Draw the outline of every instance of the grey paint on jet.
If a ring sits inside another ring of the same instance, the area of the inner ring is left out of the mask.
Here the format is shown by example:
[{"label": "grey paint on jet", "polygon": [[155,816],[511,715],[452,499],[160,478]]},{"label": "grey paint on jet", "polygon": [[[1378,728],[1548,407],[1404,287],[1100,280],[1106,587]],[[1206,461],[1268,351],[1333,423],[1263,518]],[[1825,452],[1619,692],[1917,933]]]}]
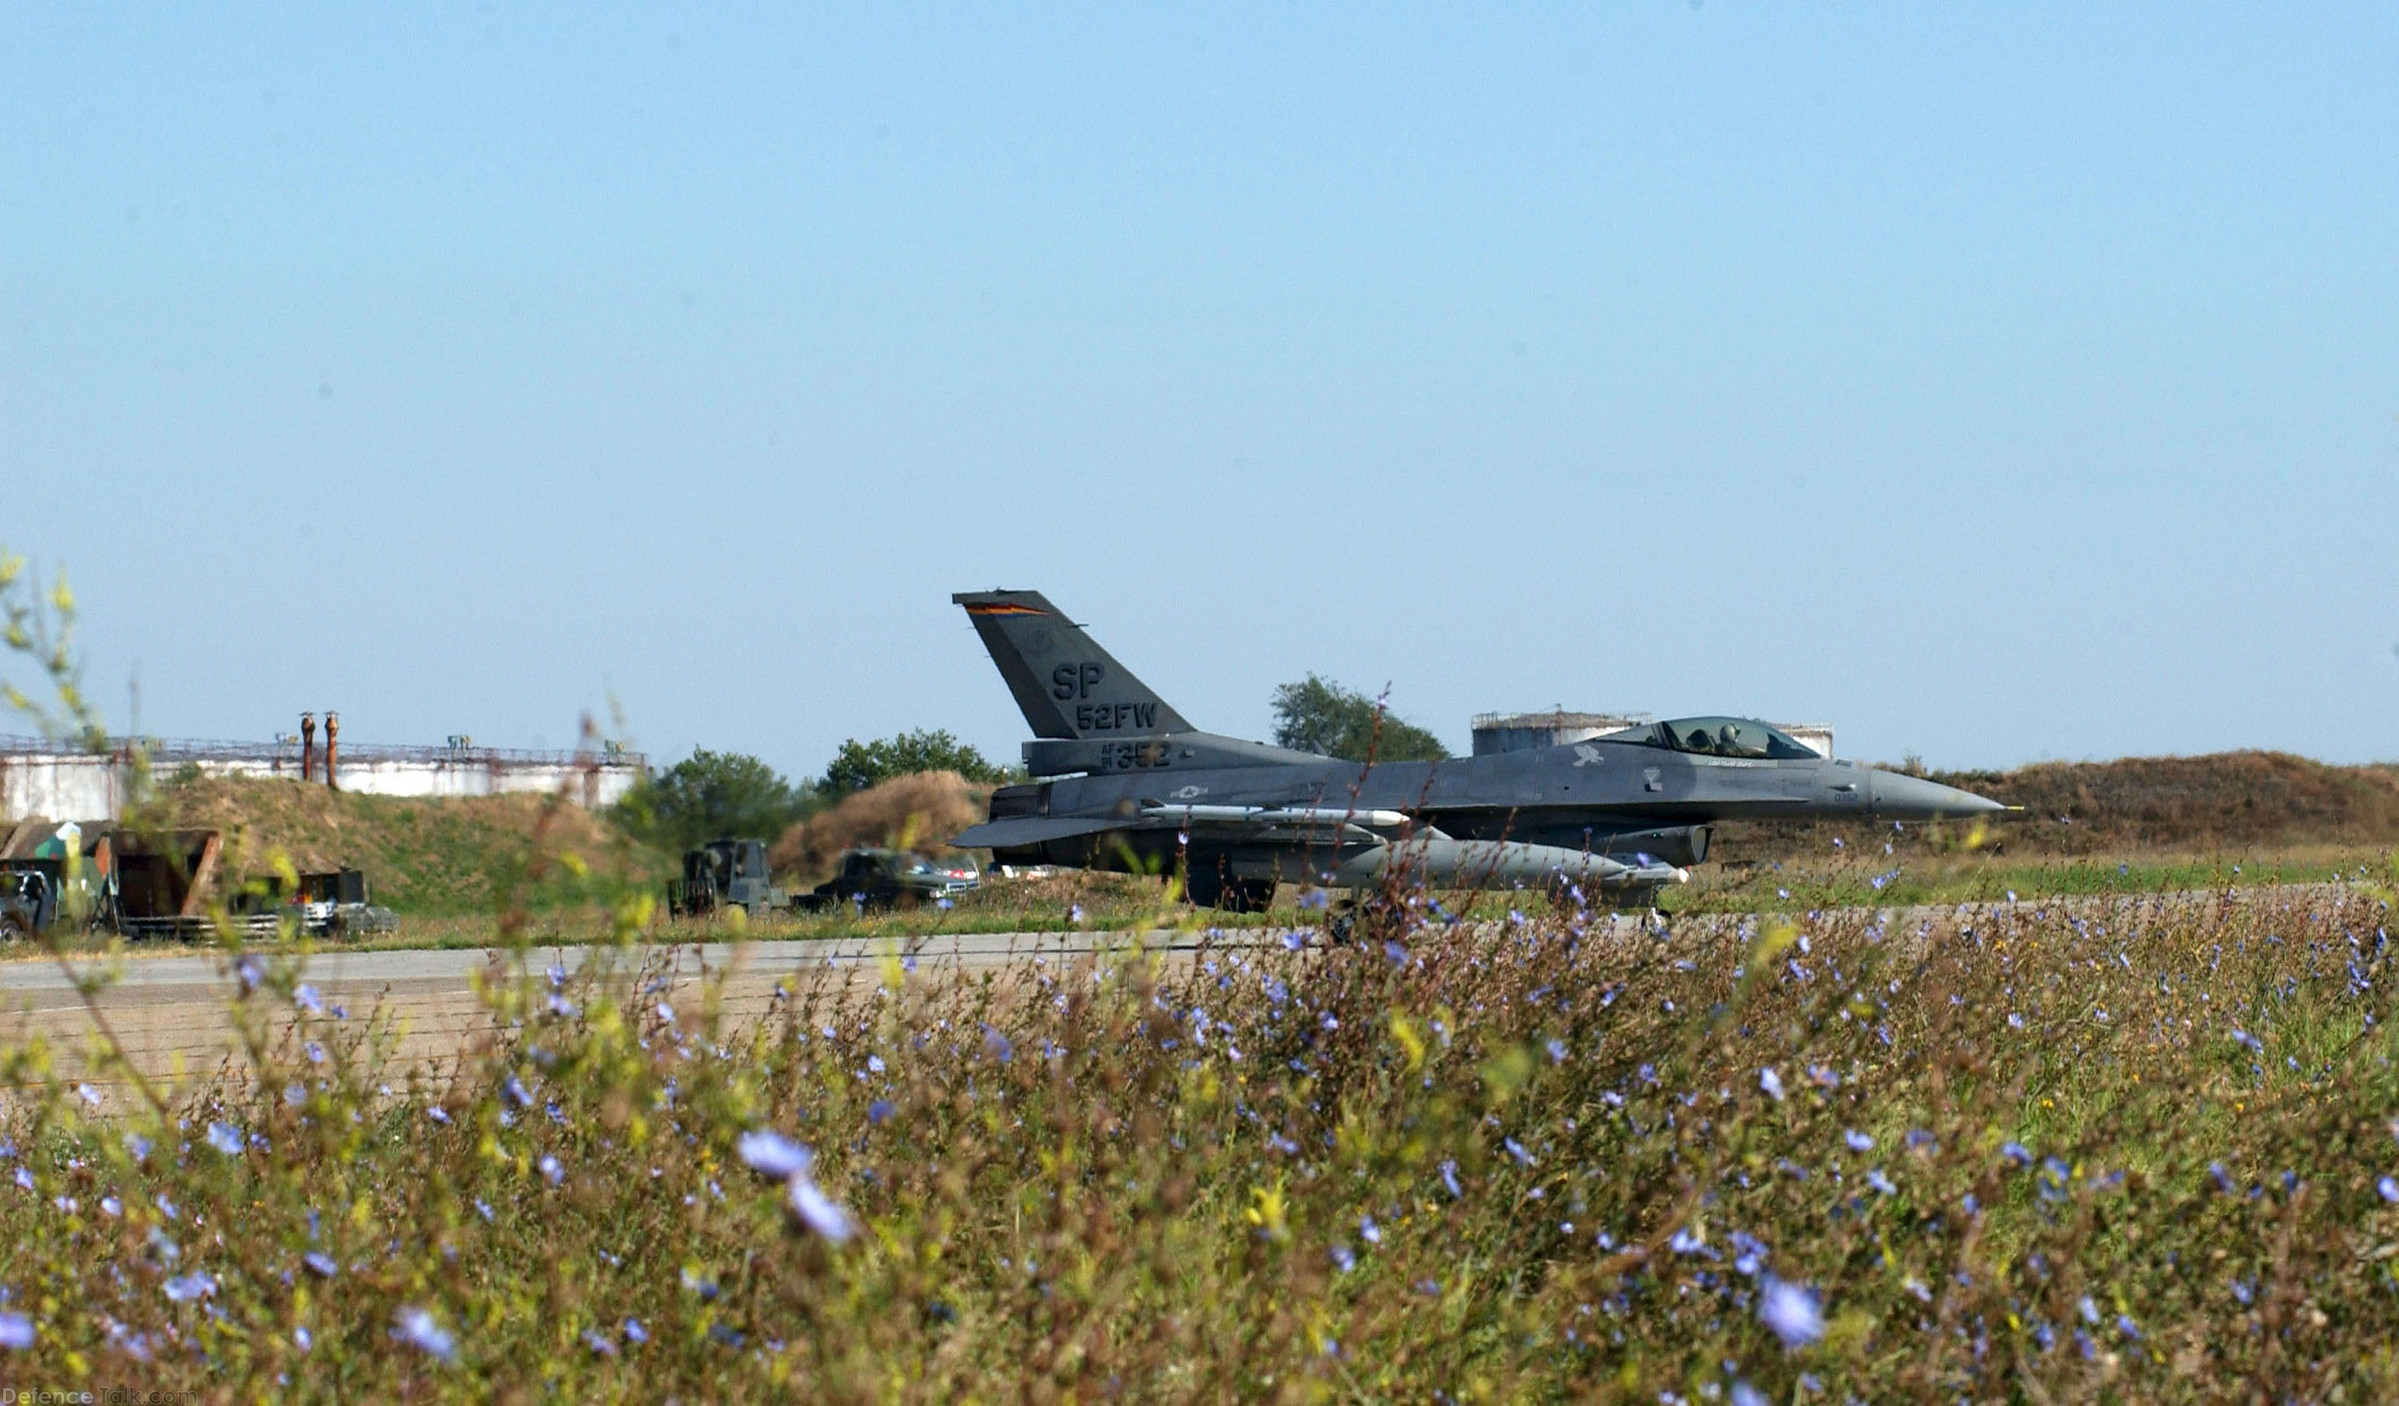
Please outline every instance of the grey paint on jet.
[{"label": "grey paint on jet", "polygon": [[1997,802],[1920,778],[1822,757],[1760,722],[1739,718],[1680,719],[1562,746],[1426,762],[1359,764],[1198,731],[1035,591],[957,594],[1037,738],[1024,751],[1034,783],[997,792],[987,821],[955,837],[958,846],[991,848],[1002,861],[1155,872],[1185,864],[1194,901],[1231,908],[1260,907],[1278,880],[1361,888],[1410,871],[1443,886],[1486,887],[1561,881],[1592,885],[1634,900],[1686,877],[1685,867],[1705,860],[1711,822],[1730,818],[1923,820],[1977,816],[2006,809]]}]

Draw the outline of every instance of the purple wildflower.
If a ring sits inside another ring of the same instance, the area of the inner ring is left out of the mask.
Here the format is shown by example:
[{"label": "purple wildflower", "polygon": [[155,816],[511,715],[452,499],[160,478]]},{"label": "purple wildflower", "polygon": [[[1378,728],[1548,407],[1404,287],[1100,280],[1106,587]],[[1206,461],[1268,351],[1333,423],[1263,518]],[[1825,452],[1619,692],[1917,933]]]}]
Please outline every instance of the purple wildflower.
[{"label": "purple wildflower", "polygon": [[807,1147],[777,1132],[770,1130],[756,1130],[742,1135],[737,1142],[737,1152],[743,1162],[754,1170],[773,1178],[784,1179],[805,1175],[812,1165],[813,1155]]},{"label": "purple wildflower", "polygon": [[400,1310],[395,1319],[394,1336],[446,1363],[456,1361],[456,1342],[453,1335],[441,1327],[429,1311],[421,1307],[409,1306]]},{"label": "purple wildflower", "polygon": [[1769,1276],[1765,1282],[1758,1309],[1759,1317],[1787,1349],[1803,1347],[1821,1340],[1825,1332],[1825,1322],[1820,1304],[1815,1294],[1803,1287]]},{"label": "purple wildflower", "polygon": [[164,1281],[162,1288],[167,1297],[174,1302],[187,1302],[212,1296],[217,1287],[213,1277],[203,1271],[195,1270],[189,1274]]},{"label": "purple wildflower", "polygon": [[804,1223],[824,1238],[838,1244],[854,1233],[855,1226],[848,1212],[828,1198],[808,1175],[814,1159],[809,1148],[773,1130],[757,1130],[742,1135],[736,1145],[743,1162],[762,1174],[788,1182],[791,1204]]},{"label": "purple wildflower", "polygon": [[844,1243],[855,1231],[855,1225],[848,1212],[829,1198],[805,1174],[790,1179],[790,1196],[793,1207],[805,1224],[825,1239],[836,1244]]}]

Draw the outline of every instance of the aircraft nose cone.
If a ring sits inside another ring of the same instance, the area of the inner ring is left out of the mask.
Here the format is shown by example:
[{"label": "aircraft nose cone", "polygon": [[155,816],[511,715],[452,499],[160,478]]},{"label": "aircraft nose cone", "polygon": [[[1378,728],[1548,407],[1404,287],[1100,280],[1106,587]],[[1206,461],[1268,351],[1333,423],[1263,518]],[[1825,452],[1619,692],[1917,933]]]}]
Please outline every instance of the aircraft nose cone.
[{"label": "aircraft nose cone", "polygon": [[1927,820],[1978,816],[1998,813],[2008,809],[2003,804],[1955,787],[1896,772],[1874,771],[1871,780],[1873,812],[1881,817],[1906,820]]}]

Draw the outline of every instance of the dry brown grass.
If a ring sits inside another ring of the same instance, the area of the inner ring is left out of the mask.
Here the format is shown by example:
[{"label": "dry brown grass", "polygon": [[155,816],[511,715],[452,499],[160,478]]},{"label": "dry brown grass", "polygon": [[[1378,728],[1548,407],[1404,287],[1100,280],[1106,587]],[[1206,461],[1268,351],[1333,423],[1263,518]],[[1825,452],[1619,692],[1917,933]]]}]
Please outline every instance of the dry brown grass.
[{"label": "dry brown grass", "polygon": [[[1930,777],[2026,809],[1985,826],[1984,850],[2021,858],[2269,853],[2317,847],[2370,852],[2399,845],[2399,766],[2333,766],[2289,754],[2251,751],[2195,757],[2130,758],[2103,762],[2044,763],[2008,771],[1933,772]],[[1853,847],[1869,837],[1876,852],[1888,841],[1902,854],[1958,850],[1970,827],[1909,825],[1894,833],[1888,822],[1861,821],[1840,826],[1731,821],[1718,827],[1716,858],[1730,860],[1825,853],[1836,834]]]},{"label": "dry brown grass", "polygon": [[947,849],[939,841],[983,820],[992,788],[972,783],[953,770],[904,776],[850,795],[829,810],[792,825],[774,844],[769,855],[773,871],[793,882],[812,883],[829,876],[842,851],[855,846],[893,846],[931,852]]},{"label": "dry brown grass", "polygon": [[2353,767],[2333,766],[2285,753],[2249,751],[2196,757],[2131,758],[2101,763],[2046,763],[2003,773],[1963,772],[1937,778],[2028,808],[2026,818],[2011,829],[2022,845],[2064,855],[2123,849],[2247,849],[2305,844],[2386,845],[2399,840],[2399,768],[2383,765]]}]

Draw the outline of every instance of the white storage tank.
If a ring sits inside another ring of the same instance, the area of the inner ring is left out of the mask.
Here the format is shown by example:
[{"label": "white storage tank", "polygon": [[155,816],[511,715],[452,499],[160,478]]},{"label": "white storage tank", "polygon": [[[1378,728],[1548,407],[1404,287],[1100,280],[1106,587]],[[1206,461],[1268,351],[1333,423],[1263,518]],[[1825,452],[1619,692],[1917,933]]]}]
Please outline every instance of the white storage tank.
[{"label": "white storage tank", "polygon": [[1566,745],[1653,722],[1647,713],[1600,713],[1553,710],[1544,712],[1476,715],[1472,721],[1472,754],[1485,755]]}]

